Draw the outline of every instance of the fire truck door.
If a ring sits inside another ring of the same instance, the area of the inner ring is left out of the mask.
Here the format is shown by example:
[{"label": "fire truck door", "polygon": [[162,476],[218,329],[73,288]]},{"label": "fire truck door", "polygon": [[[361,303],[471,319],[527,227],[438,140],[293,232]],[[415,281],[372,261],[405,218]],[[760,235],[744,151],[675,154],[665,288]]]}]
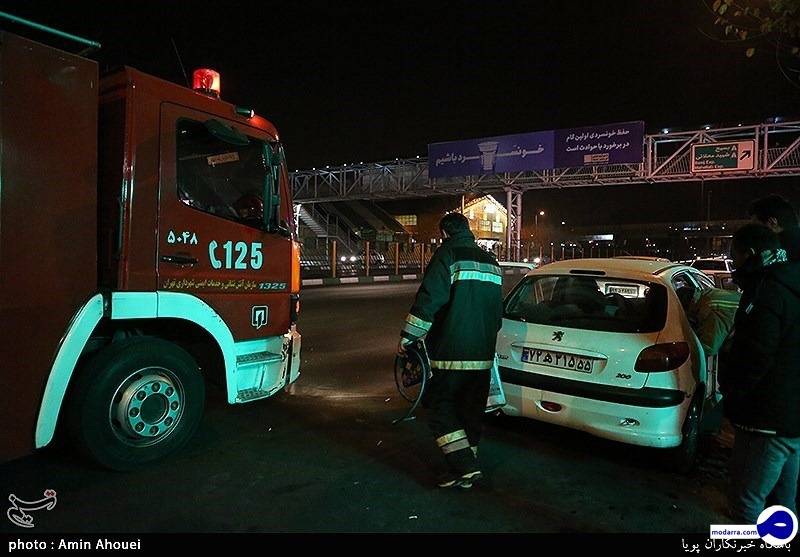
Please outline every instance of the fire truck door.
[{"label": "fire truck door", "polygon": [[[281,215],[287,211],[289,200],[280,199],[277,181],[281,173],[274,168],[280,161],[279,147],[263,130],[177,105],[165,104],[162,108],[160,143],[161,160],[158,230],[158,282],[160,290],[189,293],[205,301],[224,319],[237,341],[284,334],[289,328],[289,296],[291,265],[291,239],[282,229]],[[265,218],[265,207],[278,203],[278,209]]]}]

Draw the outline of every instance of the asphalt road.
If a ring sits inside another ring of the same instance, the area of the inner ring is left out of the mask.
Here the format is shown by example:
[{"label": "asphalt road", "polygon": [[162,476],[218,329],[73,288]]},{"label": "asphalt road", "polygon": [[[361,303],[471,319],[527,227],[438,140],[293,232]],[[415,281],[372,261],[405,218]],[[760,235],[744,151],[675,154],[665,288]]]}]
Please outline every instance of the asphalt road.
[{"label": "asphalt road", "polygon": [[[307,289],[303,294],[300,326],[303,336],[302,377],[289,390],[271,399],[228,407],[219,388],[210,386],[202,428],[183,453],[134,474],[110,472],[81,461],[66,448],[55,448],[0,466],[1,497],[38,498],[46,488],[56,489],[59,503],[53,510],[36,512],[36,532],[346,532],[707,532],[709,524],[728,522],[722,515],[725,462],[731,439],[725,434],[706,440],[698,469],[686,477],[671,472],[663,465],[663,453],[594,438],[584,433],[519,418],[488,418],[481,456],[488,477],[484,486],[466,492],[436,489],[430,463],[439,456],[422,420],[390,425],[407,407],[395,390],[391,369],[400,327],[418,284],[404,283]],[[3,519],[2,532],[20,531]]]}]

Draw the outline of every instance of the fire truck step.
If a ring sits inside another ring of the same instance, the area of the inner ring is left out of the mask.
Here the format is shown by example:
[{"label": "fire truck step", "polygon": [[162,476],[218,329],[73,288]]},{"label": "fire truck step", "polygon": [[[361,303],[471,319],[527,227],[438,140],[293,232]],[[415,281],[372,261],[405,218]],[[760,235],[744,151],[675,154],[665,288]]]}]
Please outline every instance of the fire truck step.
[{"label": "fire truck step", "polygon": [[247,365],[269,363],[283,360],[282,359],[282,355],[266,351],[258,352],[238,355],[236,360],[238,365]]},{"label": "fire truck step", "polygon": [[245,389],[238,392],[237,397],[238,402],[247,402],[263,398],[267,398],[271,395],[273,391],[262,390],[254,388],[249,389]]}]

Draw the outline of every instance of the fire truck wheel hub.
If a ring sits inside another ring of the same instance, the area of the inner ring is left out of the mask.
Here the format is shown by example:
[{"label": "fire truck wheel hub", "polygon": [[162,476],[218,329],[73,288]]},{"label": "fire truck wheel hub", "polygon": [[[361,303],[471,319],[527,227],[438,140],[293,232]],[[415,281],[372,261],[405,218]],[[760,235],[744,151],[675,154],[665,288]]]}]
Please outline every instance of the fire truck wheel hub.
[{"label": "fire truck wheel hub", "polygon": [[184,405],[182,384],[169,370],[161,368],[148,368],[133,373],[121,384],[111,404],[109,415],[114,430],[126,437],[128,442],[133,442],[138,445],[148,445],[159,441],[174,429],[180,419]]}]

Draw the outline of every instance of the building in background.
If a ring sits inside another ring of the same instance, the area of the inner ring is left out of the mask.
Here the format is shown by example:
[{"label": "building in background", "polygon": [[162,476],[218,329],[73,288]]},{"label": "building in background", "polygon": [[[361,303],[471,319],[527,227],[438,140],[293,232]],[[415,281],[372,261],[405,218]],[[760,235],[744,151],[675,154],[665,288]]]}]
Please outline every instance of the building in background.
[{"label": "building in background", "polygon": [[[498,254],[504,245],[508,223],[508,213],[505,207],[491,195],[485,195],[464,204],[463,213],[469,221],[470,227],[479,246]],[[460,207],[453,211],[461,211]]]},{"label": "building in background", "polygon": [[416,201],[413,209],[408,205],[397,207],[392,213],[395,220],[401,224],[415,242],[432,243],[440,243],[441,235],[438,225],[441,219],[445,214],[453,212],[463,212],[469,221],[470,228],[480,246],[497,254],[504,244],[508,220],[507,209],[493,195],[483,195],[470,200],[451,197],[425,200],[425,202]]}]

